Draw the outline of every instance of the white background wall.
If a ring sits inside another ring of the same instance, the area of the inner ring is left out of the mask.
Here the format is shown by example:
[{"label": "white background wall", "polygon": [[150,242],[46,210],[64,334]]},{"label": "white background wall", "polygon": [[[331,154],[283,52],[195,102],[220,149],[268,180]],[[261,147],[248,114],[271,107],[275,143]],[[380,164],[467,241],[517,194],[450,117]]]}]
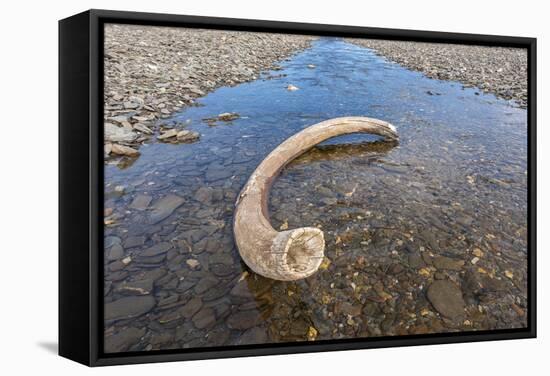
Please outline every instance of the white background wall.
[{"label": "white background wall", "polygon": [[[545,166],[550,164],[550,130],[546,123],[548,111],[548,52],[550,33],[543,1],[496,1],[464,0],[448,2],[439,1],[391,0],[370,2],[355,0],[319,1],[278,0],[268,2],[236,0],[211,0],[185,1],[150,0],[40,1],[6,0],[1,5],[0,151],[1,229],[0,246],[0,375],[28,374],[76,375],[85,374],[124,375],[176,374],[195,375],[241,375],[254,372],[262,375],[328,375],[391,374],[420,375],[439,374],[448,376],[469,374],[496,375],[542,374],[550,353],[547,297],[550,287],[548,267],[548,216],[544,211],[550,209],[547,193],[549,174]],[[538,205],[539,217],[538,269],[539,339],[524,340],[324,353],[116,367],[89,369],[55,355],[57,338],[57,20],[89,8],[96,8],[320,23],[539,37],[538,81],[539,191]]]}]

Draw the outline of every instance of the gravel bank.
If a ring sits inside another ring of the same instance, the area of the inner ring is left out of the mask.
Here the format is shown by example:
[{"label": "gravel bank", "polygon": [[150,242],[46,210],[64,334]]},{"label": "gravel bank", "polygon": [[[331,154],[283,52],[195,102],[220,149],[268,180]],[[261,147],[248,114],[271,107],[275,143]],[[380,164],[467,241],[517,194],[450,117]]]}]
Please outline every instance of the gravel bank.
[{"label": "gravel bank", "polygon": [[[139,154],[136,149],[143,142],[151,138],[162,123],[159,119],[163,119],[186,106],[192,105],[196,99],[221,86],[230,86],[256,79],[261,71],[276,68],[276,63],[307,47],[314,38],[305,36],[236,32],[212,30],[124,25],[106,25],[105,30],[105,89],[104,93],[105,113],[105,155],[135,156]],[[190,137],[184,137],[185,142]]]},{"label": "gravel bank", "polygon": [[517,100],[518,105],[524,109],[527,105],[527,50],[519,48],[508,48],[445,44],[396,41],[354,39],[349,39],[352,43],[375,50],[379,54],[410,69],[422,72],[429,77],[437,79],[459,81],[468,87],[473,86],[479,87],[482,91],[495,94],[500,98]]}]

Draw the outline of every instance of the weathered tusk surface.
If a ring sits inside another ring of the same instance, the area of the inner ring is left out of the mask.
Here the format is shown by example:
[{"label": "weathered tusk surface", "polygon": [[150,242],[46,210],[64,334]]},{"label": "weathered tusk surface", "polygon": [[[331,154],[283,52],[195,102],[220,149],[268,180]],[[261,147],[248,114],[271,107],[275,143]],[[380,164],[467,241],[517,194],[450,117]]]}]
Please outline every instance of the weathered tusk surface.
[{"label": "weathered tusk surface", "polygon": [[365,117],[342,117],[328,120],[311,126],[290,137],[273,150],[260,164],[252,174],[237,199],[233,227],[235,240],[240,254],[245,263],[255,272],[265,277],[286,281],[302,279],[315,273],[323,260],[325,243],[323,231],[313,227],[304,227],[278,232],[271,226],[268,213],[268,203],[270,187],[282,168],[294,159],[321,142],[334,137],[354,133],[367,133],[382,136],[388,140],[397,140],[398,136],[394,126],[384,121]]}]

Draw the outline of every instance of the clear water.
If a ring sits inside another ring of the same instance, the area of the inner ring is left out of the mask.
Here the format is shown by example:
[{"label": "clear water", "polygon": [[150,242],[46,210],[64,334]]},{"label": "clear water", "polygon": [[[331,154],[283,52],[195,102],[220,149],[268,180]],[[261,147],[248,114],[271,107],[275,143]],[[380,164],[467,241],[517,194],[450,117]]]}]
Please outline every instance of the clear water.
[{"label": "clear water", "polygon": [[[527,113],[512,103],[454,82],[433,80],[381,58],[372,51],[335,38],[321,38],[308,49],[281,63],[282,70],[266,72],[257,81],[219,89],[199,100],[200,106],[188,108],[173,117],[201,134],[200,142],[177,145],[154,143],[140,147],[141,156],[123,169],[115,165],[105,165],[106,205],[121,217],[114,226],[105,227],[105,236],[116,236],[124,242],[130,237],[143,236],[144,244],[124,249],[133,261],[113,276],[106,261],[106,304],[129,294],[116,288],[121,284],[145,278],[154,278],[155,307],[137,317],[106,322],[106,344],[113,335],[130,327],[145,328],[145,335],[129,350],[146,350],[239,344],[400,335],[520,327],[526,326],[527,172]],[[248,271],[233,243],[231,223],[235,197],[259,162],[283,140],[309,125],[339,116],[369,116],[387,121],[398,127],[399,145],[391,145],[362,134],[337,138],[303,155],[284,170],[271,191],[270,210],[273,227],[319,226],[325,232],[327,260],[320,271],[303,282],[273,282]],[[461,291],[465,306],[459,318],[444,317],[427,297],[426,290],[436,280],[451,280]],[[152,204],[169,193],[183,197],[185,201],[173,214],[154,226],[149,220],[150,210],[134,210],[128,207],[137,194],[152,196]],[[174,249],[146,263],[139,253],[159,242],[172,242]],[[200,296],[200,315],[190,319],[177,316],[186,302]],[[212,126],[202,120],[226,112],[238,112],[240,119]],[[195,196],[200,187],[212,187],[212,197],[202,202]],[[439,256],[449,257],[460,266],[450,269],[433,260]],[[202,266],[193,270],[185,261],[196,258]],[[113,195],[114,186],[125,186],[125,195]],[[300,88],[296,92],[285,89],[289,83]]]}]

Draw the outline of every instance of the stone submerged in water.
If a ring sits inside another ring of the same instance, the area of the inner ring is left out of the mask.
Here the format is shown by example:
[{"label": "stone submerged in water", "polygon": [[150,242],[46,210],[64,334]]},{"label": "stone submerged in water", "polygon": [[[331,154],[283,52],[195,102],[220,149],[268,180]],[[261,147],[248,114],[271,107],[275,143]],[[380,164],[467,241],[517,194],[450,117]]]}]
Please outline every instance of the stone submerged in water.
[{"label": "stone submerged in water", "polygon": [[201,329],[203,329],[213,325],[216,321],[215,311],[211,308],[204,308],[199,311],[193,316],[192,320],[196,328]]},{"label": "stone submerged in water", "polygon": [[237,113],[223,113],[218,115],[217,119],[221,121],[231,121],[239,118],[241,116]]},{"label": "stone submerged in water", "polygon": [[433,259],[433,263],[436,268],[439,269],[444,269],[456,271],[460,271],[464,265],[465,263],[464,261],[443,256],[438,256]]},{"label": "stone submerged in water", "polygon": [[150,311],[155,305],[156,302],[153,296],[148,295],[144,296],[137,296],[125,297],[105,304],[104,317],[106,321],[134,318],[142,315]]},{"label": "stone submerged in water", "polygon": [[232,329],[246,330],[258,325],[261,320],[261,315],[254,310],[248,310],[246,311],[240,311],[233,314],[227,319],[227,326]]},{"label": "stone submerged in water", "polygon": [[172,194],[170,194],[160,199],[153,205],[153,209],[150,215],[150,223],[155,224],[163,220],[172,214],[175,209],[182,205],[185,201],[182,197]]},{"label": "stone submerged in water", "polygon": [[141,210],[145,210],[149,205],[152,199],[152,197],[148,195],[140,194],[138,194],[129,206],[130,209]]},{"label": "stone submerged in water", "polygon": [[189,319],[198,312],[201,308],[203,304],[201,299],[197,297],[193,298],[182,307],[179,311],[179,312],[184,318]]},{"label": "stone submerged in water", "polygon": [[117,333],[111,336],[105,337],[105,352],[108,353],[121,352],[126,351],[132,346],[139,342],[146,332],[146,328],[140,328],[128,327],[130,328],[123,329]]},{"label": "stone submerged in water", "polygon": [[109,251],[107,256],[108,260],[112,261],[117,260],[123,257],[124,255],[124,248],[118,243],[112,246]]},{"label": "stone submerged in water", "polygon": [[117,286],[115,290],[120,293],[126,295],[147,295],[151,293],[153,289],[153,285],[154,281],[153,279],[145,279],[139,280],[129,282],[125,282]]},{"label": "stone submerged in water", "polygon": [[465,303],[463,298],[461,289],[455,284],[449,280],[435,280],[429,287],[427,293],[428,300],[429,300],[437,311],[442,315],[453,320],[458,320],[464,316]]},{"label": "stone submerged in water", "polygon": [[212,202],[213,194],[214,190],[210,187],[206,187],[202,186],[204,187],[199,188],[195,194],[194,199],[204,204],[209,204]]},{"label": "stone submerged in water", "polygon": [[140,256],[149,257],[157,256],[165,253],[169,250],[173,248],[172,244],[167,242],[163,242],[154,245],[139,254]]},{"label": "stone submerged in water", "polygon": [[265,329],[259,327],[255,327],[245,331],[238,339],[236,343],[237,345],[256,344],[262,344],[267,342],[268,337]]}]

